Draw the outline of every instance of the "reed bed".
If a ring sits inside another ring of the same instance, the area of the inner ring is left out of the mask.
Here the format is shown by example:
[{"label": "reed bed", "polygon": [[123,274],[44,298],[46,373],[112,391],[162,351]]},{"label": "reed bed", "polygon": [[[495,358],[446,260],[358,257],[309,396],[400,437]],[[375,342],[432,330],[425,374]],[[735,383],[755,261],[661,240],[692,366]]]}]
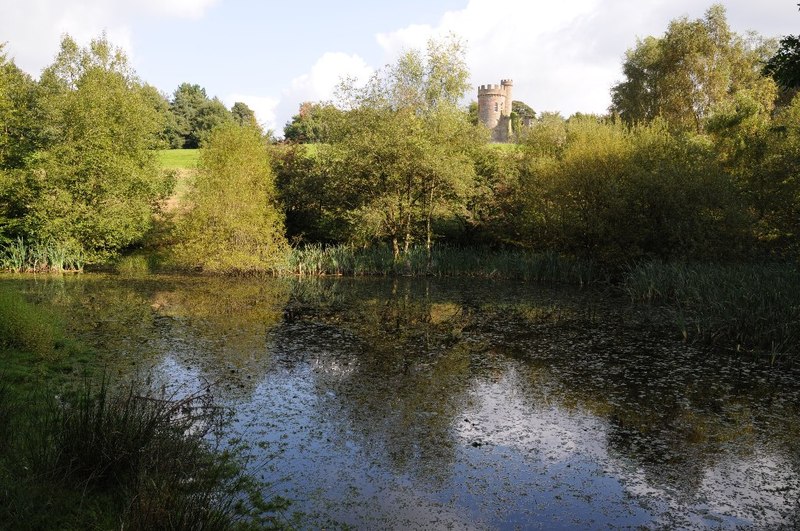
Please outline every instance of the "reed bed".
[{"label": "reed bed", "polygon": [[82,271],[86,262],[85,254],[79,246],[72,242],[60,242],[53,240],[49,240],[42,242],[27,242],[21,237],[0,248],[0,270],[18,272],[53,272]]},{"label": "reed bed", "polygon": [[562,256],[556,253],[538,253],[522,250],[498,250],[434,246],[429,257],[425,247],[413,247],[407,252],[396,258],[388,247],[380,246],[360,248],[343,245],[337,246],[310,245],[306,247],[293,249],[284,268],[276,272],[281,275],[319,276],[327,275],[362,276],[468,276],[529,281],[588,285],[604,278],[600,269],[591,261]]},{"label": "reed bed", "polygon": [[630,267],[625,273],[621,287],[633,301],[666,304],[673,308],[676,320],[684,337],[698,339],[717,345],[757,352],[796,355],[800,349],[800,272],[795,264],[697,264],[649,262]]}]

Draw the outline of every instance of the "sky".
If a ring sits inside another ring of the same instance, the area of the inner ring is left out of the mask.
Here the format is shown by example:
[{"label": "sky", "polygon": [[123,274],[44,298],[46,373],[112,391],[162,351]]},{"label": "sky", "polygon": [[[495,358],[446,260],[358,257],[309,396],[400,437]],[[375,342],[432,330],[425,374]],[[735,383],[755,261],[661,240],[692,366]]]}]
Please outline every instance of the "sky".
[{"label": "sky", "polygon": [[[113,43],[124,49],[140,78],[170,96],[182,82],[198,84],[230,106],[240,100],[254,109],[261,124],[279,134],[302,102],[331,100],[337,82],[345,75],[365,81],[375,70],[394,62],[404,50],[424,47],[427,40],[454,33],[465,41],[473,91],[466,99],[477,99],[477,85],[495,83],[507,78],[514,79],[514,97],[539,111],[553,111],[568,116],[576,112],[604,113],[610,104],[609,88],[622,78],[621,66],[626,50],[636,45],[637,38],[662,35],[671,19],[683,16],[699,19],[713,2],[691,0],[409,0],[386,2],[369,0],[0,0],[0,42],[6,42],[6,53],[23,69],[35,77],[54,59],[64,32],[83,44],[104,32]],[[768,38],[800,33],[800,15],[796,0],[722,0],[732,29],[740,34],[752,30]]]}]

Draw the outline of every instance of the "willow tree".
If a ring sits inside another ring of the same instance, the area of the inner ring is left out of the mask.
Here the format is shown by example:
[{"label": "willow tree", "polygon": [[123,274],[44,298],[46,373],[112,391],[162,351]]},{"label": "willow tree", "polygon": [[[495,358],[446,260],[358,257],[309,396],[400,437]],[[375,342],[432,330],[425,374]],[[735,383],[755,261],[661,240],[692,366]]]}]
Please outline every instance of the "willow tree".
[{"label": "willow tree", "polygon": [[479,142],[475,130],[469,123],[466,113],[457,107],[468,87],[468,73],[464,59],[465,49],[461,42],[452,37],[442,41],[430,40],[425,53],[415,50],[407,52],[394,64],[374,75],[365,87],[344,86],[342,93],[345,106],[350,109],[345,118],[347,132],[333,144],[341,186],[349,190],[348,197],[356,199],[350,217],[353,239],[389,239],[396,257],[407,251],[414,241],[424,239],[429,256],[433,241],[433,221],[436,216],[455,215],[465,210],[466,198],[475,178],[471,154]]}]

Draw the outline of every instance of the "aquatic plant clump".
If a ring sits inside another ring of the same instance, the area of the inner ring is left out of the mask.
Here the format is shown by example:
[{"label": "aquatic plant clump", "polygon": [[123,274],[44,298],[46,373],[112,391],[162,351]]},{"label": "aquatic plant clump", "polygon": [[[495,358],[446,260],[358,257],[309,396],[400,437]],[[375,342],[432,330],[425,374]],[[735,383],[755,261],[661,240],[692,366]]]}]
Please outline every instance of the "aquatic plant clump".
[{"label": "aquatic plant clump", "polygon": [[16,272],[49,272],[82,271],[86,262],[85,252],[75,241],[56,241],[51,239],[43,242],[26,242],[23,238],[19,238],[0,248],[0,270],[4,270]]},{"label": "aquatic plant clump", "polygon": [[429,255],[424,246],[414,246],[396,258],[389,246],[355,247],[344,245],[332,246],[310,245],[305,247],[293,249],[285,269],[281,270],[279,274],[310,275],[386,276],[396,275],[413,276],[464,276],[584,285],[596,282],[602,278],[601,270],[591,261],[577,259],[550,252],[539,253],[523,250],[498,250],[454,247],[450,246],[434,246]]},{"label": "aquatic plant clump", "polygon": [[672,307],[676,321],[686,339],[692,338],[739,350],[751,350],[776,354],[796,354],[800,349],[800,271],[792,264],[699,264],[648,262],[630,268],[625,274],[622,286],[629,297],[635,301],[666,304]]},{"label": "aquatic plant clump", "polygon": [[266,502],[260,495],[261,484],[243,472],[241,451],[221,448],[217,435],[225,420],[225,411],[214,403],[210,388],[181,397],[135,384],[114,390],[105,378],[97,387],[88,383],[78,392],[40,394],[27,402],[26,413],[17,416],[0,414],[0,421],[14,431],[2,444],[8,449],[7,458],[0,461],[0,527],[26,525],[49,527],[113,526],[134,529],[231,529],[250,526],[279,527],[276,512],[283,502]]}]

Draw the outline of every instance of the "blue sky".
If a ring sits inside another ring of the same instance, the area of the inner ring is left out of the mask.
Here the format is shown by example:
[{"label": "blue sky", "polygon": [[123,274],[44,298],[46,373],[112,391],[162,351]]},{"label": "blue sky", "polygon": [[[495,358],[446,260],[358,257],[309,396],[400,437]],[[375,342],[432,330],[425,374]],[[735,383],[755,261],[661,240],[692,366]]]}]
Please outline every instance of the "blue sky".
[{"label": "blue sky", "polygon": [[[303,100],[327,100],[340,76],[351,75],[364,79],[375,69],[395,59],[404,49],[423,46],[428,38],[454,32],[468,42],[467,59],[474,85],[499,82],[502,77],[515,79],[515,96],[540,111],[603,112],[609,104],[609,87],[621,77],[620,66],[625,50],[635,45],[637,37],[662,34],[671,19],[684,15],[699,18],[711,3],[692,0],[410,0],[383,2],[359,0],[315,1],[181,0],[0,0],[0,42],[8,41],[7,51],[21,67],[35,76],[54,58],[61,33],[69,33],[81,43],[105,30],[110,39],[126,50],[140,77],[169,95],[182,82],[198,83],[228,104],[243,100],[255,109],[262,124],[279,132]],[[731,27],[740,34],[751,29],[767,37],[800,32],[800,13],[794,0],[723,0]]]}]

